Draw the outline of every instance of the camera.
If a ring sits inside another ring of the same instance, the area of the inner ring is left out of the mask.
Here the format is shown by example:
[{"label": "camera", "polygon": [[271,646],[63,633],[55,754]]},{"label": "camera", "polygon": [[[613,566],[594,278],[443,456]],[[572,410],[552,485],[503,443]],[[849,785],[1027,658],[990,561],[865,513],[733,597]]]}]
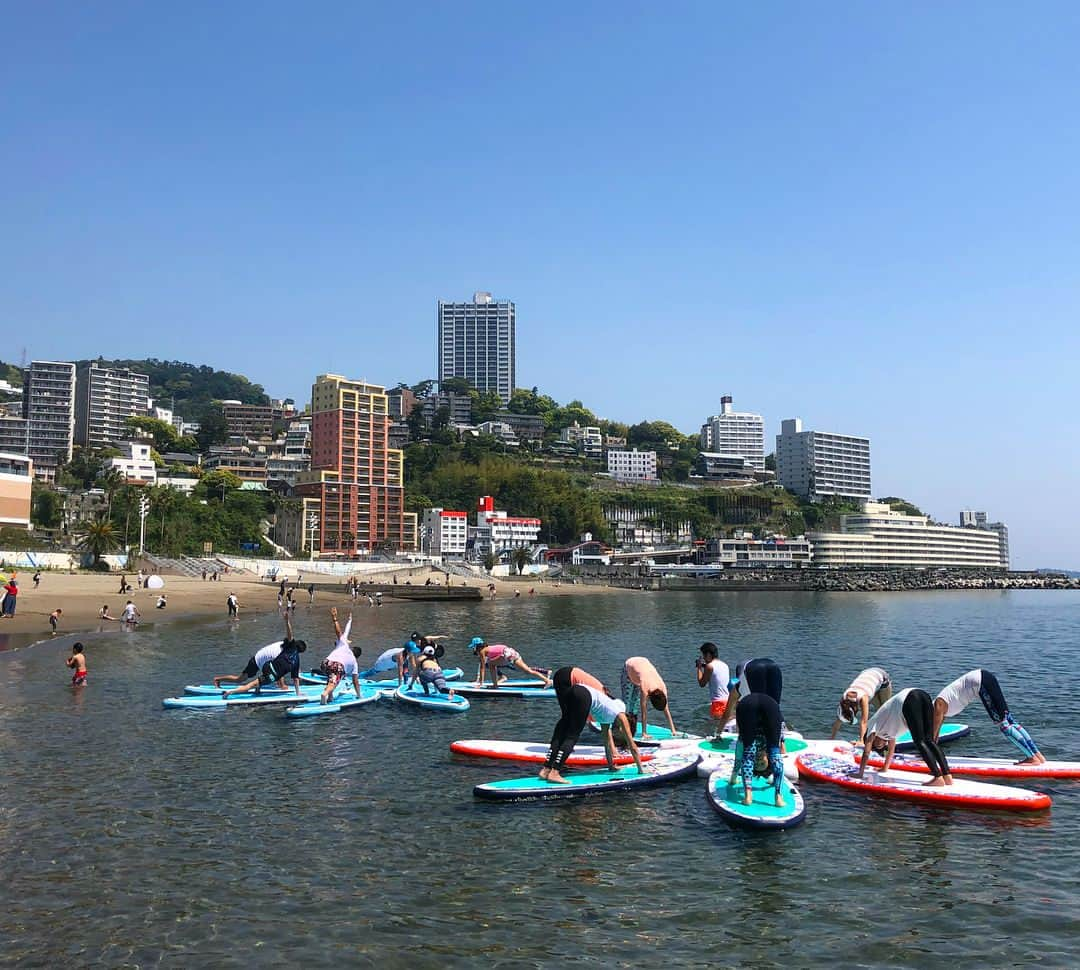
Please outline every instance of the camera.
[{"label": "camera", "polygon": [[704,669],[705,664],[705,660],[701,657],[695,658],[695,665],[698,670]]}]

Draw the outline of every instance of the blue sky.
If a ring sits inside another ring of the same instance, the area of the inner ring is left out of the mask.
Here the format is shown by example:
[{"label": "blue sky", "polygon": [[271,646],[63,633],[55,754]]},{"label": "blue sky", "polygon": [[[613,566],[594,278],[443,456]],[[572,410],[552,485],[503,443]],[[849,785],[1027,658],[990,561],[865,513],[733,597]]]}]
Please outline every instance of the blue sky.
[{"label": "blue sky", "polygon": [[1080,172],[1076,98],[1080,80],[1080,7],[1074,4],[564,4],[182,4],[11,4],[1,67],[0,320],[10,340],[1,357],[158,356],[241,371],[276,395],[305,400],[314,374],[335,371],[392,385],[433,374],[435,302],[485,289],[518,303],[518,380],[617,420],[663,419],[694,432],[724,394],[766,416],[770,436],[784,417],[800,415],[807,427],[871,436],[876,493],[904,495],[945,521],[974,506],[1010,523],[1015,566],[1080,565],[1080,523],[1066,510],[1080,483],[1075,447]]}]

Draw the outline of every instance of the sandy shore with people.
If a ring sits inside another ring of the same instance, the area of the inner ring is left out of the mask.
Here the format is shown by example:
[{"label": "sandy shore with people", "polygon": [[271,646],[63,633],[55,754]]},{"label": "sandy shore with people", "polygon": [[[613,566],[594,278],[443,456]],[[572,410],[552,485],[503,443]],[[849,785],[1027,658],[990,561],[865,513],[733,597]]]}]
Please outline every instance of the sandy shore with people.
[{"label": "sandy shore with people", "polygon": [[[161,591],[137,587],[136,573],[125,573],[132,592],[119,593],[121,573],[106,573],[42,571],[40,585],[35,589],[31,572],[19,572],[16,616],[0,620],[0,635],[26,643],[52,636],[48,615],[58,608],[63,610],[55,635],[98,631],[119,625],[117,620],[100,620],[101,606],[107,605],[111,616],[117,619],[130,599],[142,615],[140,622],[158,624],[178,619],[227,615],[226,598],[233,592],[239,600],[241,613],[273,611],[277,606],[278,585],[249,573],[223,573],[218,581],[178,575],[163,575],[165,586]],[[483,590],[485,601],[489,599],[488,584],[495,584],[495,600],[558,595],[592,595],[626,591],[603,586],[573,585],[569,582],[527,577],[510,579],[464,578],[451,574],[452,587],[466,585]],[[332,605],[350,602],[344,578],[309,573],[305,576],[300,569],[288,577],[290,587],[300,573],[302,586],[295,594],[301,605],[308,601],[306,587],[309,582],[316,584],[316,602]],[[435,569],[414,570],[407,578],[413,587],[423,586],[428,578],[440,585],[446,584],[446,573]],[[365,582],[392,582],[391,574],[364,576]],[[159,593],[166,595],[166,608],[156,609]],[[396,603],[391,596],[384,601],[387,606]]]}]

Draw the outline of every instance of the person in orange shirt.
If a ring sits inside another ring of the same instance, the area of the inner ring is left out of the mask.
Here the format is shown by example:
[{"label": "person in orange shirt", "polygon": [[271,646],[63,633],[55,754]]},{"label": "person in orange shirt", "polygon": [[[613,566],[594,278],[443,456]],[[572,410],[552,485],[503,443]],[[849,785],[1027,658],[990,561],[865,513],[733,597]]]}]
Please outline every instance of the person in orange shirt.
[{"label": "person in orange shirt", "polygon": [[635,731],[639,716],[641,725],[641,739],[648,739],[648,727],[646,697],[651,706],[665,715],[672,735],[677,733],[669,708],[667,687],[654,665],[646,657],[631,657],[625,661],[621,677],[621,692],[631,726]]}]

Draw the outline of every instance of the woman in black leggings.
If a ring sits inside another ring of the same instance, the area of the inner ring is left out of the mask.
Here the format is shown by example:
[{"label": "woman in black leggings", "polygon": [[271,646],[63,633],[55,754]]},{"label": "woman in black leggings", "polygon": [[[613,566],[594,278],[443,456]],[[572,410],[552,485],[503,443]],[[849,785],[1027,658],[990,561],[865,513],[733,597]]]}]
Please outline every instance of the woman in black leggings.
[{"label": "woman in black leggings", "polygon": [[936,787],[951,785],[953,781],[947,760],[940,746],[934,739],[933,704],[928,693],[920,689],[908,688],[900,692],[880,707],[867,727],[866,740],[857,776],[862,777],[871,751],[886,749],[884,769],[888,771],[895,753],[896,737],[906,729],[911,732],[912,740],[932,775],[925,785]]}]

